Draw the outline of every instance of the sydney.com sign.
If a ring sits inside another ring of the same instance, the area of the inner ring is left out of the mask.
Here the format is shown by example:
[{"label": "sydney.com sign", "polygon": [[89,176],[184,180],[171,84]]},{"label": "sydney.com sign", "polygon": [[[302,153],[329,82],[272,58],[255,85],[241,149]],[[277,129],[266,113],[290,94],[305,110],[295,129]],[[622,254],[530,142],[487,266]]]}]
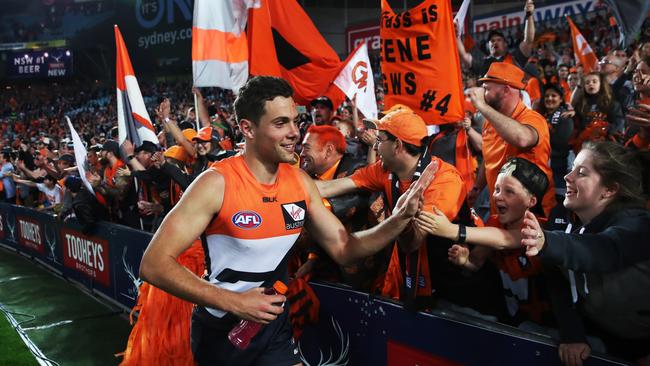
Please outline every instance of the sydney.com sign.
[{"label": "sydney.com sign", "polygon": [[122,30],[136,73],[145,73],[151,70],[166,71],[189,71],[191,67],[191,32],[194,0],[118,0],[118,5],[116,13],[116,22]]}]

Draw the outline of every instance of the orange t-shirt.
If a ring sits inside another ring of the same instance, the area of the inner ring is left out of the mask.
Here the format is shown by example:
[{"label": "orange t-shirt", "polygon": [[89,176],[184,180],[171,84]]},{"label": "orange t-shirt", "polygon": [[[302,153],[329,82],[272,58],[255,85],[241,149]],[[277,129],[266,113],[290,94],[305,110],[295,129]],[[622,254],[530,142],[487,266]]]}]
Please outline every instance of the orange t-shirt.
[{"label": "orange t-shirt", "polygon": [[542,98],[541,85],[538,79],[534,77],[531,77],[528,82],[525,88],[525,90],[528,94],[532,102],[543,99]]},{"label": "orange t-shirt", "polygon": [[547,216],[555,205],[555,192],[553,181],[552,172],[548,163],[550,156],[550,136],[547,122],[542,115],[528,108],[520,101],[512,114],[511,118],[523,124],[530,126],[536,130],[538,135],[538,141],[536,145],[531,148],[525,149],[520,149],[509,144],[497,133],[496,129],[492,126],[490,121],[486,119],[482,132],[483,140],[483,153],[487,183],[490,194],[491,208],[491,213],[496,214],[494,202],[491,196],[495,185],[497,176],[503,164],[509,159],[513,157],[518,157],[526,159],[534,163],[547,175],[549,182],[549,186],[545,195],[542,201],[542,206]]},{"label": "orange t-shirt", "polygon": [[[439,168],[432,182],[424,193],[424,204],[423,209],[433,213],[433,206],[435,206],[447,216],[451,221],[457,216],[466,197],[466,190],[462,179],[456,168],[437,157],[432,157],[431,162],[438,159]],[[387,196],[389,201],[394,205],[392,196],[391,181],[389,177],[391,173],[381,167],[381,161],[360,169],[350,176],[357,187],[371,191],[384,191]],[[404,193],[411,184],[411,180],[399,182],[399,192]]]},{"label": "orange t-shirt", "polygon": [[125,166],[126,165],[123,161],[118,159],[115,165],[116,166],[110,167],[110,166],[105,168],[104,173],[104,179],[109,186],[114,187],[115,187],[115,183],[114,179],[116,174],[117,174],[117,170]]}]

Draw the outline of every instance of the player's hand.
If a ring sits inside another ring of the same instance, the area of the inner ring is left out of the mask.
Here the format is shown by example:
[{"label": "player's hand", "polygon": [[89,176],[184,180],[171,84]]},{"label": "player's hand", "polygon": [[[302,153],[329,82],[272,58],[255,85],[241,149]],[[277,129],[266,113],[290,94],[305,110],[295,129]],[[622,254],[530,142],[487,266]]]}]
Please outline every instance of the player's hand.
[{"label": "player's hand", "polygon": [[286,300],[285,295],[268,295],[264,294],[265,288],[258,287],[245,292],[236,294],[233,306],[229,311],[240,318],[264,324],[267,324],[276,319],[284,310],[282,305]]}]

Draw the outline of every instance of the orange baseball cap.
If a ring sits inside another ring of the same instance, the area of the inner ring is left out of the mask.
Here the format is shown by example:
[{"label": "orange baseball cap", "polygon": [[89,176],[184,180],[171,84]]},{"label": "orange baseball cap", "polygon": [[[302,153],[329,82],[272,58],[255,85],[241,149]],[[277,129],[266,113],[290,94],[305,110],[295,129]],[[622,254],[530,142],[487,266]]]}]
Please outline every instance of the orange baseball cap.
[{"label": "orange baseball cap", "polygon": [[421,117],[407,107],[404,108],[393,106],[386,115],[379,120],[364,119],[364,125],[369,129],[376,129],[387,132],[405,142],[418,147],[422,146],[422,139],[428,136],[428,132],[425,123]]},{"label": "orange baseball cap", "polygon": [[193,137],[193,140],[207,141],[211,141],[213,139],[212,136],[212,127],[204,127],[200,129],[195,137]]},{"label": "orange baseball cap", "polygon": [[188,156],[186,152],[182,147],[177,145],[173,145],[166,150],[164,151],[163,156],[168,158],[172,158],[181,161],[186,161]]},{"label": "orange baseball cap", "polygon": [[190,141],[192,141],[195,136],[196,138],[197,132],[197,131],[191,128],[187,128],[187,129],[182,130],[182,133],[185,138]]},{"label": "orange baseball cap", "polygon": [[483,78],[480,78],[479,81],[489,81],[498,83],[508,85],[517,89],[524,89],[525,85],[523,82],[525,76],[523,70],[513,64],[502,62],[493,62],[490,66],[488,71]]}]

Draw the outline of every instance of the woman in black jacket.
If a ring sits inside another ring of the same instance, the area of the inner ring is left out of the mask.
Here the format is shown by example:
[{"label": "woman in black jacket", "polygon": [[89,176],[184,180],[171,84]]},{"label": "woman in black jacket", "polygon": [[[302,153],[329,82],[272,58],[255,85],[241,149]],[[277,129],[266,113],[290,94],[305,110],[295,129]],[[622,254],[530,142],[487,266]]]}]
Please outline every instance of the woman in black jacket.
[{"label": "woman in black jacket", "polygon": [[557,195],[564,196],[566,186],[563,177],[568,171],[569,140],[573,132],[574,127],[572,119],[567,116],[565,112],[569,110],[569,105],[565,103],[563,99],[564,91],[560,85],[548,83],[545,87],[543,97],[543,101],[539,107],[538,112],[546,118],[549,127],[551,150],[551,156],[550,165],[553,172],[554,184]]},{"label": "woman in black jacket", "polygon": [[585,331],[600,336],[610,353],[629,360],[640,360],[650,354],[650,213],[645,209],[650,188],[650,151],[627,151],[623,146],[609,142],[585,143],[575,160],[573,170],[566,176],[567,190],[564,205],[579,218],[581,225],[569,226],[566,233],[542,230],[534,215],[528,213],[521,234],[529,256],[538,255],[544,264],[553,304],[553,309],[559,324],[561,338],[559,351],[562,361],[569,365],[579,365],[590,355],[590,348],[586,341]]}]

